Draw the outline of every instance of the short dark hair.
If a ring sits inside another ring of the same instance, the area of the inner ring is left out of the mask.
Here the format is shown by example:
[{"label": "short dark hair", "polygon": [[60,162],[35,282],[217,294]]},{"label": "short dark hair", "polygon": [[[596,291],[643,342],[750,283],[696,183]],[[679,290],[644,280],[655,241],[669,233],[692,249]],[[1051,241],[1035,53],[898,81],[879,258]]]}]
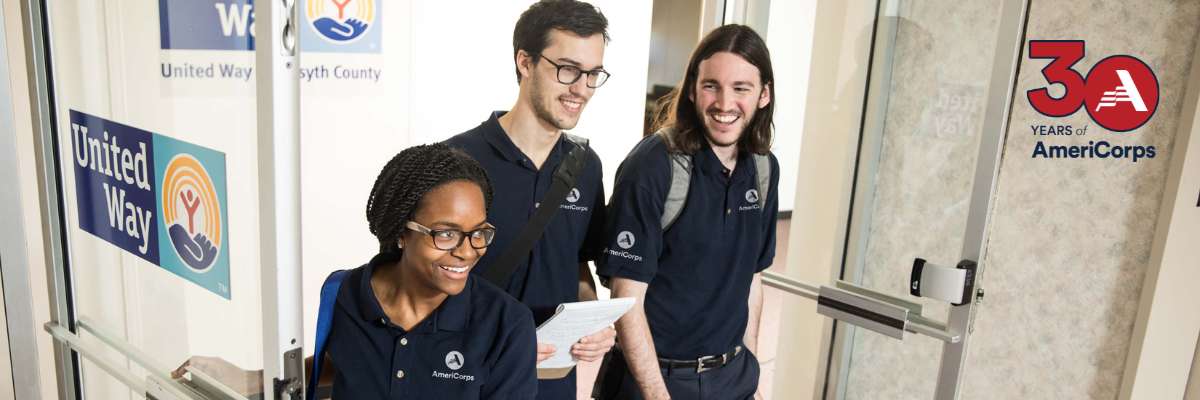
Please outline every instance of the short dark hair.
[{"label": "short dark hair", "polygon": [[[597,34],[602,34],[606,44],[610,38],[607,32],[608,21],[599,9],[588,3],[575,0],[540,0],[522,13],[516,24],[513,35],[513,58],[514,62],[519,51],[523,50],[532,57],[534,64],[538,63],[543,50],[549,45],[549,35],[552,30],[565,30],[585,38]],[[522,80],[518,66],[516,72],[518,83]]]},{"label": "short dark hair", "polygon": [[380,245],[380,253],[398,252],[397,244],[407,222],[412,218],[425,195],[440,185],[453,181],[468,181],[478,185],[485,196],[485,206],[490,208],[493,194],[486,172],[479,163],[460,150],[452,149],[444,144],[439,143],[412,147],[402,151],[395,156],[383,167],[370,193],[366,208],[366,215],[371,233],[375,235]]},{"label": "short dark hair", "polygon": [[[743,25],[730,24],[719,27],[705,36],[692,54],[688,64],[683,82],[670,93],[659,100],[652,131],[669,128],[666,142],[670,151],[691,154],[699,150],[706,142],[701,116],[697,114],[694,100],[689,96],[693,90],[697,80],[700,63],[719,52],[729,52],[737,55],[758,68],[763,89],[773,84],[773,71],[768,49],[763,39],[752,29]],[[773,110],[775,103],[775,90],[770,90],[770,101],[767,106],[757,111],[738,141],[739,150],[760,154],[768,154],[773,138]]]}]

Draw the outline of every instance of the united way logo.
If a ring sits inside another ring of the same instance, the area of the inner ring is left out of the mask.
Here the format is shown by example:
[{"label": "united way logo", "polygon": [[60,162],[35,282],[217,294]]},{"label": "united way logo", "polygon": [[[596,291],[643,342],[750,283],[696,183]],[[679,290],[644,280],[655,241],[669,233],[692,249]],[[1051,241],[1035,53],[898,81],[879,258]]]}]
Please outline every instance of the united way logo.
[{"label": "united way logo", "polygon": [[155,176],[158,180],[155,194],[158,218],[160,266],[225,298],[230,298],[230,250],[226,170],[225,155],[221,152],[162,135],[155,135],[153,144],[155,157]]},{"label": "united way logo", "polygon": [[379,52],[380,43],[381,2],[377,0],[305,0],[303,14],[309,28],[302,31],[302,45],[305,50],[331,52]]},{"label": "united way logo", "polygon": [[222,241],[222,217],[221,206],[215,186],[209,174],[199,160],[189,154],[183,153],[175,156],[166,166],[163,177],[160,204],[163,221],[167,226],[168,237],[176,256],[190,269],[197,272],[207,272],[217,259],[220,252]]},{"label": "united way logo", "polygon": [[79,228],[101,239],[227,299],[231,298],[229,221],[227,215],[225,154],[219,151],[70,109],[71,137]]}]

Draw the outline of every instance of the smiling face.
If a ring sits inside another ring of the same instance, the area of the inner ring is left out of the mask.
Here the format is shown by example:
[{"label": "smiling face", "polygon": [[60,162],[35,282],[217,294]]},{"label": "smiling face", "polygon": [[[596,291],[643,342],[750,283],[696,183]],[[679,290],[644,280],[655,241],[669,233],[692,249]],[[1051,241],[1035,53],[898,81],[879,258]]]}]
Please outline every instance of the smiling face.
[{"label": "smiling face", "polygon": [[[449,295],[456,295],[463,290],[470,270],[487,249],[473,249],[467,240],[453,250],[440,250],[435,247],[430,236],[424,233],[409,230],[400,237],[404,250],[400,263],[403,280],[419,285],[431,290]],[[486,203],[480,187],[475,183],[463,180],[455,180],[436,187],[430,191],[420,200],[417,210],[413,215],[413,221],[434,230],[455,229],[462,231],[471,231],[486,226]]]},{"label": "smiling face", "polygon": [[734,53],[721,51],[700,62],[696,82],[689,95],[695,104],[695,111],[705,127],[706,138],[711,145],[718,147],[726,147],[736,145],[746,128],[753,119],[756,111],[767,106],[771,99],[769,86],[763,85],[758,68]]},{"label": "smiling face", "polygon": [[521,80],[522,94],[530,104],[537,118],[546,124],[560,130],[569,130],[576,126],[584,108],[596,89],[587,87],[586,83],[587,79],[586,75],[569,85],[561,84],[557,76],[557,68],[549,60],[560,65],[571,65],[583,71],[603,68],[604,38],[602,34],[595,34],[585,38],[564,30],[550,30],[548,45],[540,55],[531,55],[522,51],[518,53],[518,64],[524,79]]}]

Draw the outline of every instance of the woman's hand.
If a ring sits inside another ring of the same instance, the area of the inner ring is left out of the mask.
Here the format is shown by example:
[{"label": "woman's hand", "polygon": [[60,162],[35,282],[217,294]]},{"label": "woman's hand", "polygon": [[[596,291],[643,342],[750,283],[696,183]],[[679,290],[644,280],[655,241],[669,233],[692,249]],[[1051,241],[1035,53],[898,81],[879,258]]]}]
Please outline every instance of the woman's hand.
[{"label": "woman's hand", "polygon": [[262,380],[262,370],[247,371],[219,357],[203,356],[192,356],[171,373],[171,377],[178,380],[183,379],[189,367],[213,378],[243,396],[250,396],[263,393]]},{"label": "woman's hand", "polygon": [[539,343],[537,345],[537,362],[539,363],[546,360],[550,358],[554,355],[556,351],[555,346],[549,344]]}]

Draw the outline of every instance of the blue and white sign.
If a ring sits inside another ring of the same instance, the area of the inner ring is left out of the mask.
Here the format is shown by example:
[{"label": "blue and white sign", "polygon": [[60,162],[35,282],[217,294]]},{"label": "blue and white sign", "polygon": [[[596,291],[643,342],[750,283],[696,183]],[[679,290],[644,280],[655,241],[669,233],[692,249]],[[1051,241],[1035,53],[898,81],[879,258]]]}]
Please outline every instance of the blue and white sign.
[{"label": "blue and white sign", "polygon": [[252,0],[159,0],[160,49],[219,50],[254,50],[254,13]]},{"label": "blue and white sign", "polygon": [[[253,0],[159,0],[160,48],[166,50],[254,50],[254,35],[255,17]],[[381,49],[382,2],[377,0],[302,0],[300,37],[303,51],[346,53],[379,53]]]},{"label": "blue and white sign", "polygon": [[225,158],[223,153],[76,111],[70,110],[71,138],[79,224],[81,229],[226,298],[230,298],[230,280]]}]

